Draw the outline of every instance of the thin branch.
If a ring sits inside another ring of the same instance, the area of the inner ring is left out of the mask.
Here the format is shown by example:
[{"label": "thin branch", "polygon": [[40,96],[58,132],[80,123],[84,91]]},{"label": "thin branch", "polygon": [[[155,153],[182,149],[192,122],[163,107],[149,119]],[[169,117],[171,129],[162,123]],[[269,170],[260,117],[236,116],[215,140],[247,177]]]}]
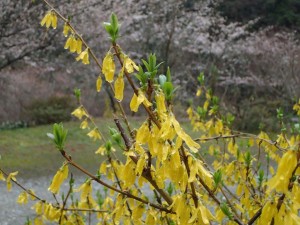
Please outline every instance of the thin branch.
[{"label": "thin branch", "polygon": [[112,213],[109,211],[105,210],[89,209],[73,208],[64,208],[64,211],[75,211],[88,212],[103,213]]},{"label": "thin branch", "polygon": [[280,147],[276,141],[269,140],[267,139],[261,138],[258,136],[253,134],[240,132],[238,131],[231,131],[235,133],[236,134],[228,135],[222,135],[210,137],[204,138],[197,138],[193,140],[199,142],[204,141],[208,141],[222,139],[229,139],[237,137],[240,138],[247,138],[247,139],[251,138],[255,139],[260,140],[274,146],[278,149],[282,151],[286,151],[290,149]]},{"label": "thin branch", "polygon": [[262,212],[262,208],[264,207],[261,207],[253,216],[248,222],[247,225],[252,225],[260,216]]},{"label": "thin branch", "polygon": [[124,141],[126,148],[126,149],[128,152],[131,147],[131,143],[129,139],[125,133],[125,132],[120,122],[117,118],[114,118],[114,121]]},{"label": "thin branch", "polygon": [[[185,150],[183,146],[183,144],[180,148],[180,151],[182,155],[184,164],[186,168],[188,176],[189,178],[190,174],[190,168],[188,163],[188,159],[186,155]],[[190,183],[192,194],[192,198],[194,202],[196,208],[198,208],[198,199],[195,189],[194,182],[192,182]]]},{"label": "thin branch", "polygon": [[[34,194],[31,190],[27,189],[22,185],[20,183],[13,179],[10,180],[17,185],[17,186],[23,190],[28,194],[38,200],[45,203],[47,201],[43,199]],[[0,168],[0,170],[7,178],[9,175],[7,173]]]},{"label": "thin branch", "polygon": [[[69,197],[73,190],[72,184],[70,183],[69,189],[67,195],[64,200],[62,205],[60,218],[59,219],[59,224],[61,224],[63,213],[62,213],[65,209],[66,204]],[[70,180],[72,181],[73,179],[73,175],[71,172],[71,176]]]}]

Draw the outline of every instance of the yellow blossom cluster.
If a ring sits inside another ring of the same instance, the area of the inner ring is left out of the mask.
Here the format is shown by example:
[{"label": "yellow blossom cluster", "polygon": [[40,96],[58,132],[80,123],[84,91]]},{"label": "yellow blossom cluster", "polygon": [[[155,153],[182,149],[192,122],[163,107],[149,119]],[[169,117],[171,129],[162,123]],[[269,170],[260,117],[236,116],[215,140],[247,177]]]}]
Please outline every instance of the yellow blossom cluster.
[{"label": "yellow blossom cluster", "polygon": [[[74,110],[71,114],[76,117],[80,120],[84,119],[83,120],[80,125],[80,128],[83,129],[90,129],[89,124],[89,120],[95,125],[94,121],[92,119],[88,114],[86,109],[81,105],[82,106],[80,106]],[[95,141],[97,140],[101,140],[101,134],[98,128],[96,126],[88,132],[87,135]]]},{"label": "yellow blossom cluster", "polygon": [[[68,37],[64,47],[65,49],[69,49],[71,53],[75,53],[75,52],[79,55],[76,57],[76,61],[80,61],[81,60],[83,64],[88,64],[90,63],[89,58],[89,48],[86,48],[83,52],[82,49],[82,40],[74,31],[69,24],[69,22],[65,22],[63,30],[64,37]],[[55,11],[51,10],[45,15],[40,24],[43,26],[45,25],[48,29],[50,26],[54,29],[56,29],[57,25],[57,15]]]},{"label": "yellow blossom cluster", "polygon": [[44,17],[41,22],[41,26],[46,26],[48,28],[52,27],[54,29],[58,28],[57,27],[57,16],[55,12],[53,11],[49,11]]}]

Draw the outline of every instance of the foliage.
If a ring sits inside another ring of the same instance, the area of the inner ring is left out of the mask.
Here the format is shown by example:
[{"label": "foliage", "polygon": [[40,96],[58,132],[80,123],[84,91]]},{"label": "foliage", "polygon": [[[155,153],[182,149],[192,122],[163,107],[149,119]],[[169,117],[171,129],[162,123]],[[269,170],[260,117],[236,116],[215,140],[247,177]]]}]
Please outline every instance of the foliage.
[{"label": "foliage", "polygon": [[[120,113],[114,115],[115,128],[109,128],[109,136],[102,133],[103,127],[98,126],[80,99],[80,92],[76,91],[79,105],[71,114],[81,121],[80,126],[93,141],[99,143],[99,148],[94,152],[106,160],[101,162],[98,171],[90,172],[77,163],[70,154],[66,142],[67,130],[60,124],[54,124],[53,133],[49,135],[65,161],[55,174],[48,190],[54,195],[54,203],[41,198],[31,190],[26,189],[16,180],[17,172],[8,173],[0,169],[0,180],[6,181],[8,192],[14,183],[22,187],[23,191],[18,198],[18,203],[26,205],[30,196],[35,203],[34,208],[36,216],[27,220],[29,225],[33,219],[34,224],[43,224],[50,221],[60,224],[91,224],[91,214],[95,214],[98,224],[208,224],[214,223],[223,224],[275,224],[299,224],[300,192],[300,151],[299,146],[300,138],[298,134],[288,134],[283,120],[285,112],[281,109],[276,110],[281,129],[274,142],[263,130],[257,135],[236,131],[231,128],[234,118],[231,114],[222,115],[220,108],[220,99],[214,95],[214,90],[206,88],[204,73],[199,74],[196,97],[205,99],[202,105],[189,105],[187,113],[194,130],[198,132],[198,136],[195,140],[185,131],[173,112],[174,85],[170,69],[166,70],[166,74],[157,74],[160,65],[156,60],[156,56],[152,54],[139,66],[126,54],[118,43],[119,24],[115,14],[111,14],[110,23],[103,24],[110,36],[111,46],[105,55],[101,65],[93,51],[75,29],[70,20],[65,18],[45,0],[50,9],[41,22],[48,27],[55,27],[58,19],[64,21],[64,35],[68,37],[65,48],[76,55],[76,60],[89,65],[92,58],[101,72],[95,83],[95,91],[101,91],[102,81],[106,82],[114,94]],[[129,106],[132,112],[143,111],[147,117],[137,129],[133,129],[128,121],[122,103],[125,80],[133,91]],[[77,189],[73,175],[69,175],[69,167],[74,167],[88,177]],[[103,192],[93,193],[93,185],[99,185],[104,188]],[[61,186],[69,177],[69,188],[65,191],[60,190]],[[121,161],[116,155],[116,151],[122,152],[126,159]],[[300,101],[294,105],[294,109],[300,116]],[[79,192],[81,196],[75,197],[74,192]],[[152,195],[144,190],[154,191]],[[239,146],[237,140],[243,140]],[[204,154],[210,156],[204,159]]]},{"label": "foliage", "polygon": [[[290,37],[295,36],[291,30],[268,27],[261,32],[249,32],[248,28],[253,22],[244,24],[226,21],[215,9],[213,2],[220,1],[170,0],[165,1],[155,0],[150,1],[144,0],[138,1],[133,4],[129,1],[116,0],[113,5],[110,0],[99,1],[95,0],[88,1],[80,0],[75,2],[67,0],[52,0],[52,4],[59,5],[61,11],[72,19],[72,23],[76,25],[76,29],[87,38],[89,46],[97,52],[106,52],[109,48],[99,38],[108,36],[105,29],[89,29],[97,25],[101,27],[100,21],[109,21],[108,16],[113,9],[123,19],[120,33],[122,37],[122,46],[137,64],[141,58],[147,58],[147,52],[154,52],[159,60],[165,62],[160,68],[159,73],[166,73],[167,67],[170,66],[173,81],[182,91],[176,97],[178,103],[187,104],[187,100],[192,96],[196,89],[196,78],[199,71],[204,71],[207,78],[207,84],[219,92],[215,94],[221,98],[221,102],[226,104],[235,116],[238,116],[233,109],[241,104],[230,101],[234,96],[226,92],[231,89],[226,83],[230,81],[235,88],[241,85],[240,80],[252,87],[251,95],[255,95],[257,89],[264,89],[263,96],[269,96],[282,102],[287,102],[292,107],[292,98],[299,96],[299,79],[297,75],[300,67],[298,61],[300,46]],[[0,42],[4,66],[0,74],[0,103],[3,107],[0,111],[0,120],[18,121],[26,119],[22,113],[25,106],[38,95],[49,96],[58,93],[68,95],[74,87],[80,88],[84,93],[82,100],[93,115],[103,115],[103,107],[93,107],[103,103],[105,99],[103,90],[98,94],[93,92],[93,76],[98,75],[98,71],[93,66],[87,67],[83,64],[75,63],[71,54],[66,54],[62,46],[66,41],[59,28],[46,33],[35,18],[41,18],[45,8],[42,1],[2,1],[0,4],[3,8],[3,23],[1,27]],[[128,101],[129,89],[125,87],[125,110],[129,113]],[[272,91],[273,85],[285,85],[284,89],[276,92]],[[219,70],[216,77],[209,71],[213,64]],[[289,92],[298,92],[295,96]],[[275,113],[276,107],[271,110]]]},{"label": "foliage", "polygon": [[7,121],[3,122],[0,125],[0,130],[7,130],[11,129],[24,128],[28,127],[28,124],[24,121],[18,121],[14,122]]},{"label": "foliage", "polygon": [[[0,146],[2,159],[0,162],[2,169],[9,170],[17,170],[22,171],[20,174],[22,179],[26,178],[33,179],[41,177],[48,177],[55,173],[56,169],[60,167],[63,160],[60,156],[60,151],[53,152],[53,141],[45,134],[53,132],[53,124],[49,125],[35,126],[28,127],[25,129],[1,130]],[[66,147],[72,151],[72,158],[87,169],[92,171],[98,169],[99,163],[103,160],[100,156],[96,157],[94,153],[98,146],[98,142],[91,142],[89,137],[85,134],[86,131],[81,129],[78,125],[78,121],[63,122],[64,127],[68,132]],[[107,127],[114,127],[114,122],[111,116],[107,118],[98,118],[94,121],[98,126]],[[133,126],[138,126],[142,120],[135,118],[129,118],[130,122]],[[102,135],[109,136],[109,130],[104,130]],[[11,224],[19,224],[15,221],[10,221]],[[123,157],[121,153],[117,153],[118,157]],[[73,171],[74,174],[80,174],[80,172]],[[185,122],[185,127],[187,127],[189,123]],[[21,157],[16,157],[17,155]]]},{"label": "foliage", "polygon": [[27,108],[27,113],[32,123],[39,125],[40,124],[49,124],[62,121],[68,121],[72,118],[70,114],[75,104],[70,97],[66,96],[53,96],[46,99],[38,99],[33,101]]},{"label": "foliage", "polygon": [[245,1],[233,0],[224,0],[219,4],[218,8],[222,14],[230,20],[233,21],[245,22],[259,18],[258,22],[254,25],[258,28],[263,26],[272,25],[285,27],[299,30],[300,20],[300,4],[298,0],[279,0],[281,1],[271,0],[266,1],[262,0],[249,0]]}]

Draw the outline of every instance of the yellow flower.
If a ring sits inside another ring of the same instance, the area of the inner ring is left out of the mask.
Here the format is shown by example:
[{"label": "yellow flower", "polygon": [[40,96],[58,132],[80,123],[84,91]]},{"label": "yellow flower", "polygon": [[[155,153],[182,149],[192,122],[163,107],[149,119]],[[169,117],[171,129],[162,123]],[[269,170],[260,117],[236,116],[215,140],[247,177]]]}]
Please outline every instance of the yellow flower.
[{"label": "yellow flower", "polygon": [[88,125],[88,121],[86,118],[80,125],[81,130],[82,129],[85,129],[89,127]]},{"label": "yellow flower", "polygon": [[189,157],[188,160],[189,165],[190,169],[190,173],[188,181],[190,183],[195,181],[196,180],[196,176],[199,168],[198,167],[196,164],[197,164],[196,161],[191,159],[191,157]]},{"label": "yellow flower", "polygon": [[91,180],[87,180],[86,182],[81,185],[78,189],[74,189],[75,192],[77,192],[81,191],[81,201],[86,201],[86,199],[92,192],[92,187]]},{"label": "yellow flower", "polygon": [[203,106],[203,109],[207,110],[209,105],[209,101],[207,100],[206,100]]},{"label": "yellow flower", "polygon": [[142,102],[138,102],[138,99],[135,93],[134,93],[132,98],[130,102],[130,109],[135,112],[137,112],[138,108],[141,103]]},{"label": "yellow flower", "polygon": [[262,220],[264,224],[269,224],[271,221],[277,210],[276,209],[276,203],[274,202],[268,201],[263,208],[262,211],[260,218],[261,222]]},{"label": "yellow flower", "polygon": [[99,170],[100,174],[106,174],[107,164],[104,162],[102,162],[100,167]]},{"label": "yellow flower", "polygon": [[120,101],[124,100],[123,99],[124,86],[124,82],[123,75],[121,72],[120,74],[116,80],[114,84],[115,94],[115,98]]},{"label": "yellow flower", "polygon": [[51,205],[53,204],[49,204],[45,205],[44,215],[47,219],[51,221],[58,220],[60,216],[60,211],[61,213],[60,209],[56,209],[56,208]]},{"label": "yellow flower", "polygon": [[127,72],[127,73],[131,73],[134,72],[134,69],[138,71],[139,69],[139,67],[133,62],[135,61],[133,61],[127,56],[125,56],[124,59],[124,66]]},{"label": "yellow flower", "polygon": [[196,93],[196,95],[197,97],[201,96],[202,92],[203,91],[199,88]]},{"label": "yellow flower", "polygon": [[147,212],[147,216],[146,219],[145,224],[156,224],[156,220],[158,219],[156,219],[157,215],[156,217],[155,212],[151,211],[149,212]]},{"label": "yellow flower", "polygon": [[43,217],[36,217],[34,220],[34,225],[44,225],[42,218]]},{"label": "yellow flower", "polygon": [[143,204],[140,204],[134,208],[132,212],[132,218],[135,223],[139,223],[140,218],[142,217],[145,210],[145,208]]},{"label": "yellow flower", "polygon": [[149,140],[149,136],[151,135],[149,129],[148,123],[146,122],[145,121],[137,131],[136,136],[136,143],[140,144],[144,144],[145,143]]},{"label": "yellow flower", "polygon": [[222,120],[218,119],[215,123],[215,133],[218,134],[222,134],[224,126],[223,127],[223,123]]},{"label": "yellow flower", "polygon": [[296,167],[297,163],[297,156],[295,151],[288,150],[285,154],[284,154],[279,162],[277,171],[275,176],[270,179],[267,184],[270,187],[267,191],[267,193],[274,189],[278,192],[287,193],[289,184],[293,171]]},{"label": "yellow flower", "polygon": [[235,144],[233,140],[230,140],[228,144],[228,148],[227,146],[228,152],[229,152],[233,155],[236,155],[238,151],[238,145],[236,143]]},{"label": "yellow flower", "polygon": [[102,79],[100,75],[99,75],[96,82],[96,88],[97,92],[100,92],[101,91],[102,83]]},{"label": "yellow flower", "polygon": [[75,116],[76,117],[81,120],[83,116],[89,117],[88,116],[83,106],[81,106],[79,107],[72,112],[71,115]]},{"label": "yellow flower", "polygon": [[163,93],[162,92],[158,92],[155,96],[155,97],[157,108],[158,115],[162,118],[163,116],[167,111],[165,104],[165,97]]},{"label": "yellow flower", "polygon": [[78,53],[79,49],[81,51],[82,42],[80,41],[79,43],[78,41],[75,37],[73,33],[72,35],[69,36],[64,47],[64,49],[69,49],[71,53],[73,53],[77,51],[78,54],[79,52]]},{"label": "yellow flower", "polygon": [[124,189],[128,187],[131,187],[134,183],[136,178],[135,171],[135,164],[130,158],[126,163],[124,167],[123,168],[119,168],[121,169],[120,174],[120,178],[121,176],[122,181],[124,181]]},{"label": "yellow flower", "polygon": [[43,209],[44,203],[41,201],[38,202],[33,206],[33,210],[34,208],[37,215],[41,215],[43,213]]},{"label": "yellow flower", "polygon": [[185,133],[183,129],[181,127],[179,123],[174,116],[173,114],[170,118],[171,121],[177,134],[181,139],[185,141],[185,142],[192,152],[196,153],[200,147],[200,145],[193,140],[189,135]]},{"label": "yellow flower", "polygon": [[51,12],[48,12],[43,18],[40,24],[42,27],[43,25],[44,27],[45,23],[48,29],[50,27],[51,19]]},{"label": "yellow flower", "polygon": [[2,172],[0,170],[0,180],[5,181],[5,178]]},{"label": "yellow flower", "polygon": [[299,103],[297,103],[293,106],[293,110],[294,110],[298,113],[296,114],[300,116],[300,98],[298,102]]},{"label": "yellow flower", "polygon": [[29,189],[28,192],[32,195],[29,195],[31,199],[32,200],[36,200],[36,197],[34,197],[35,193],[32,189]]},{"label": "yellow flower", "polygon": [[73,38],[73,35],[70,35],[67,40],[65,44],[64,49],[69,49]]},{"label": "yellow flower", "polygon": [[50,191],[54,194],[57,194],[59,190],[61,185],[63,182],[68,176],[68,165],[66,164],[64,164],[57,172],[54,177],[49,188],[47,189]]},{"label": "yellow flower", "polygon": [[143,92],[140,89],[138,92],[138,96],[135,95],[137,94],[134,94],[131,100],[130,105],[130,109],[135,112],[137,112],[138,108],[141,103],[145,103],[143,104],[147,107],[150,107],[152,104],[145,96]]},{"label": "yellow flower", "polygon": [[69,49],[70,47],[71,42],[72,38],[72,36],[69,36],[65,44],[64,49]]},{"label": "yellow flower", "polygon": [[51,20],[52,24],[51,22],[53,29],[56,29],[57,27],[57,18],[56,13],[52,12],[51,15],[52,13],[52,22]]},{"label": "yellow flower", "polygon": [[106,81],[110,82],[110,84],[113,80],[115,71],[115,65],[112,53],[108,52],[103,60],[102,71],[103,75],[104,74]]},{"label": "yellow flower", "polygon": [[77,54],[80,54],[82,51],[82,43],[81,39],[78,39],[76,45],[76,50]]},{"label": "yellow flower", "polygon": [[138,110],[138,108],[141,103],[141,102],[138,101],[138,98],[135,93],[134,94],[131,100],[130,104],[130,108],[132,111],[137,112]]},{"label": "yellow flower", "polygon": [[83,64],[87,64],[91,63],[89,61],[89,57],[88,53],[89,49],[87,48],[85,48],[87,49],[80,53],[80,54],[76,59],[77,61],[82,60]]},{"label": "yellow flower", "polygon": [[56,29],[57,25],[57,17],[55,12],[53,11],[49,11],[44,17],[41,22],[40,25],[41,23],[41,26],[47,25],[46,26],[48,29],[51,25],[53,29]]},{"label": "yellow flower", "polygon": [[145,164],[148,157],[147,156],[149,155],[145,154],[141,156],[138,161],[136,166],[135,173],[137,176],[141,176],[142,175]]},{"label": "yellow flower", "polygon": [[[162,120],[161,127],[160,132],[159,130],[158,136],[162,139],[166,140],[168,139],[172,140],[176,134],[176,132],[172,125],[172,123],[169,116],[165,115],[164,118],[164,120]],[[158,109],[158,113],[160,116],[162,118],[160,114]]]},{"label": "yellow flower", "polygon": [[73,35],[71,35],[71,39],[69,48],[71,53],[74,53],[77,49],[77,40],[75,36]]},{"label": "yellow flower", "polygon": [[100,146],[96,152],[95,153],[95,154],[99,154],[104,155],[106,151],[106,150],[105,146],[101,145],[103,146]]},{"label": "yellow flower", "polygon": [[12,186],[11,180],[16,181],[16,180],[15,176],[19,173],[18,172],[18,171],[11,173],[10,173],[7,178],[6,180],[7,184],[7,190],[10,191]]},{"label": "yellow flower", "polygon": [[94,129],[87,134],[87,135],[95,141],[98,139],[101,140],[101,136],[99,131],[98,128],[94,128]]},{"label": "yellow flower", "polygon": [[22,204],[26,204],[28,201],[28,194],[25,192],[23,192],[18,196],[17,203]]},{"label": "yellow flower", "polygon": [[69,33],[70,29],[71,30],[70,26],[66,23],[64,24],[63,33],[65,37],[67,37]]}]

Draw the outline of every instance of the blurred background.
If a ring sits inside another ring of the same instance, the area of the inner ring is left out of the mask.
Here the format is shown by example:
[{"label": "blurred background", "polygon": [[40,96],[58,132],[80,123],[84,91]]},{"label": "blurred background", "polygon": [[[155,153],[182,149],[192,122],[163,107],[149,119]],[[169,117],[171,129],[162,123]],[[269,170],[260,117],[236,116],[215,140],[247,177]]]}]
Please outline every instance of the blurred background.
[{"label": "blurred background", "polygon": [[[224,111],[232,113],[235,117],[235,128],[244,130],[254,131],[261,128],[275,130],[279,127],[276,116],[276,109],[281,107],[287,121],[293,121],[294,117],[292,106],[300,96],[300,62],[299,56],[300,0],[210,0],[164,0],[125,0],[52,0],[51,2],[63,15],[71,18],[71,22],[95,51],[101,61],[110,45],[102,25],[113,11],[117,14],[122,25],[119,44],[127,54],[138,63],[150,53],[155,53],[159,61],[164,61],[160,73],[164,74],[170,65],[173,82],[178,88],[174,101],[175,109],[179,115],[185,115],[185,110],[191,101],[200,104],[202,99],[194,100],[197,89],[197,77],[201,71],[205,73],[206,83],[219,98]],[[5,0],[0,3],[0,129],[5,129],[71,120],[70,113],[77,105],[73,93],[74,88],[81,88],[83,103],[93,116],[107,116],[114,109],[113,98],[108,88],[98,94],[95,89],[95,81],[100,72],[93,62],[88,67],[74,60],[76,56],[63,49],[66,39],[62,33],[63,23],[59,22],[57,30],[41,28],[40,22],[48,9],[42,1],[14,0]],[[130,101],[132,95],[128,86],[124,106]]]}]

